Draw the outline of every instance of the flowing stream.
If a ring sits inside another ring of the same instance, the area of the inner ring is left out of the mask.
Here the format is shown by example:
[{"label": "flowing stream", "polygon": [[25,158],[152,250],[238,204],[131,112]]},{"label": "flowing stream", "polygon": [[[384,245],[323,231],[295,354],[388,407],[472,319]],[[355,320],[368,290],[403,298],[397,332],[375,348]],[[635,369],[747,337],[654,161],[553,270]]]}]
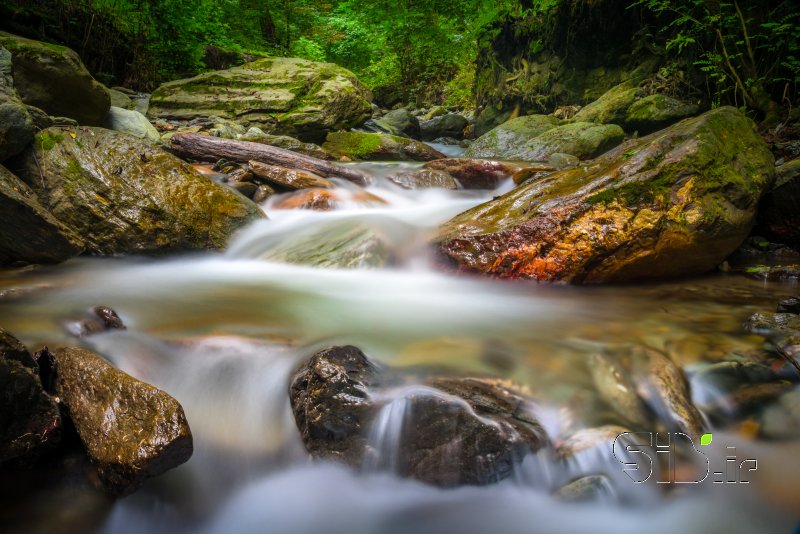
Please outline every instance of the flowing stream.
[{"label": "flowing stream", "polygon": [[[355,196],[336,211],[274,210],[272,200],[263,206],[271,219],[256,223],[236,236],[225,254],[199,253],[167,258],[77,259],[56,267],[0,272],[0,323],[30,347],[85,343],[127,372],[168,392],[182,403],[194,435],[195,453],[188,463],[148,483],[136,494],[113,503],[57,474],[15,511],[37,519],[38,530],[93,527],[105,532],[343,532],[694,532],[790,532],[797,522],[798,442],[746,440],[733,428],[713,432],[715,442],[736,446],[739,459],[758,458],[750,484],[714,484],[709,480],[664,494],[650,485],[635,485],[624,477],[621,464],[608,454],[578,455],[570,466],[558,465],[546,457],[530,456],[511,478],[491,486],[442,489],[395,477],[393,468],[407,403],[402,390],[385,406],[369,436],[378,453],[357,470],[307,459],[289,408],[287,385],[292,371],[318,349],[335,344],[357,345],[372,359],[395,366],[509,379],[528,388],[542,407],[541,421],[552,437],[598,419],[587,358],[599,348],[638,343],[666,351],[689,375],[709,362],[761,350],[764,339],[743,333],[741,323],[755,311],[773,311],[776,301],[797,291],[797,287],[722,274],[661,284],[582,288],[487,280],[444,273],[433,269],[426,244],[440,222],[509,188],[510,183],[493,192],[404,191],[385,180],[387,174],[414,164],[357,164],[378,178],[369,191],[387,203],[364,202]],[[341,269],[304,266],[275,260],[277,251],[307,250],[356,229],[378,236],[390,259],[379,267]],[[608,473],[607,500],[592,505],[556,502],[549,493],[578,474]],[[128,328],[78,340],[69,335],[69,323],[96,304],[116,309]],[[693,381],[694,400],[714,398],[713,389]],[[727,454],[721,447],[713,460]]]}]

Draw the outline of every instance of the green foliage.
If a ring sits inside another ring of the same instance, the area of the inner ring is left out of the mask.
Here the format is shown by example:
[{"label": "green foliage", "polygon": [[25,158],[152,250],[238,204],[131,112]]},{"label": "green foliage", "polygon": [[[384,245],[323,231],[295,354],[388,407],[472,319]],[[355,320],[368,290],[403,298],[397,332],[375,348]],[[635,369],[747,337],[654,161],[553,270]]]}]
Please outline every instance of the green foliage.
[{"label": "green foliage", "polygon": [[632,5],[644,7],[659,17],[662,24],[659,32],[666,40],[666,50],[679,60],[692,64],[705,74],[710,90],[710,97],[714,103],[744,104],[768,117],[775,113],[776,101],[796,99],[800,75],[800,15],[796,3],[790,0],[718,1],[694,0],[639,0]]}]

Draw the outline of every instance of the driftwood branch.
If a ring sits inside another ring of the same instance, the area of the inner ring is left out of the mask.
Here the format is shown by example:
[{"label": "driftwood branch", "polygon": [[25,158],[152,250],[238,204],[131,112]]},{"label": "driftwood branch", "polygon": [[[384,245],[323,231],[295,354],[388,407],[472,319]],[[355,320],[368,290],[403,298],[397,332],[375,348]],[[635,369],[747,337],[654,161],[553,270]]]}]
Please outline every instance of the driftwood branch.
[{"label": "driftwood branch", "polygon": [[372,180],[369,175],[358,170],[334,163],[329,162],[288,150],[259,143],[226,139],[206,135],[186,133],[173,135],[171,142],[171,147],[174,152],[181,156],[202,161],[214,161],[223,159],[245,163],[249,161],[255,161],[287,168],[305,170],[323,177],[344,179],[360,185],[369,185]]}]

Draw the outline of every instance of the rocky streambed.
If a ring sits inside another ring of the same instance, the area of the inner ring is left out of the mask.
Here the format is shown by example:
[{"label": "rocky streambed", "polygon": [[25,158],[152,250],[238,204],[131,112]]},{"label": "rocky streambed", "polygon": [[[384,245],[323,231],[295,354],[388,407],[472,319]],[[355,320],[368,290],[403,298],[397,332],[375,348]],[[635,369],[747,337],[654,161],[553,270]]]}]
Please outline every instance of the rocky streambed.
[{"label": "rocky streambed", "polygon": [[[593,103],[566,113],[514,117],[474,138],[473,118],[443,108],[374,110],[369,92],[346,69],[302,60],[273,58],[166,84],[147,98],[101,87],[67,49],[0,34],[4,123],[0,172],[0,383],[4,391],[0,411],[0,517],[11,530],[195,531],[366,532],[419,529],[472,531],[587,530],[721,529],[746,532],[789,528],[796,522],[800,331],[796,218],[798,173],[793,161],[778,161],[750,119],[733,107],[707,110],[645,93],[633,80],[609,89]],[[53,68],[79,98],[63,109],[58,96],[41,91]],[[738,469],[722,471],[735,447]],[[722,518],[706,513],[724,505]]]}]

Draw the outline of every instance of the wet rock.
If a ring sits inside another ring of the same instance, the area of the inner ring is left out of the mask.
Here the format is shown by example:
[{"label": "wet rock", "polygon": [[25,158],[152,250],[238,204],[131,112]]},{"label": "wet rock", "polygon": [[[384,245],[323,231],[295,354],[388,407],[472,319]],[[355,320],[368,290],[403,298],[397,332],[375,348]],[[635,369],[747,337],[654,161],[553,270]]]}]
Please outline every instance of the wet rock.
[{"label": "wet rock", "polygon": [[245,141],[256,142],[289,150],[327,161],[333,158],[319,146],[312,143],[306,143],[289,136],[273,135],[265,133],[259,128],[253,127],[247,130],[243,135],[237,136],[237,139]]},{"label": "wet rock", "polygon": [[31,40],[0,31],[0,44],[12,54],[14,87],[24,103],[40,108],[52,116],[63,116],[72,118],[84,125],[103,125],[110,107],[110,97],[104,86],[93,79],[75,52],[65,47]]},{"label": "wet rock", "polygon": [[529,161],[548,161],[555,153],[563,153],[574,156],[582,160],[592,159],[610,150],[620,144],[624,138],[624,132],[619,126],[611,124],[603,125],[585,122],[575,122],[551,129],[528,141],[522,149],[516,154],[514,159]]},{"label": "wet rock", "polygon": [[472,143],[465,153],[465,157],[506,160],[521,159],[517,157],[523,152],[526,145],[530,140],[560,125],[561,121],[554,117],[547,115],[531,115],[514,118],[482,135]]},{"label": "wet rock", "polygon": [[[464,484],[487,484],[507,478],[525,455],[548,444],[547,436],[533,415],[530,401],[509,385],[496,380],[467,378],[433,378],[425,385],[398,392],[391,387],[397,385],[398,378],[371,363],[361,351],[354,347],[333,347],[317,353],[297,371],[290,384],[290,400],[297,425],[306,448],[313,457],[337,460],[355,467],[365,465],[390,466],[400,475],[442,486],[454,486]],[[384,450],[386,436],[376,436],[375,420],[387,411],[403,410],[390,432],[397,433],[397,443]]]},{"label": "wet rock", "polygon": [[456,179],[463,189],[495,189],[501,181],[510,177],[521,168],[517,165],[497,161],[460,158],[445,158],[424,164],[425,169],[439,170],[446,172]]},{"label": "wet rock", "polygon": [[792,439],[800,436],[800,389],[795,389],[781,396],[777,402],[765,408],[760,418],[761,426],[761,435],[770,439]]},{"label": "wet rock", "polygon": [[290,169],[262,163],[250,160],[249,165],[251,170],[257,177],[267,181],[270,185],[281,187],[285,189],[294,190],[313,188],[331,189],[335,187],[333,183],[311,172],[298,169]]},{"label": "wet rock", "polygon": [[800,280],[800,265],[757,265],[744,268],[744,274],[748,277],[757,280],[769,282],[791,282]]},{"label": "wet rock", "polygon": [[323,211],[333,210],[349,204],[359,204],[375,206],[387,204],[384,199],[365,191],[356,191],[352,192],[339,188],[334,190],[328,189],[306,189],[283,195],[276,196],[272,201],[271,208],[276,209],[311,209]]},{"label": "wet rock", "polygon": [[452,175],[442,170],[428,169],[419,169],[421,170],[404,171],[388,176],[389,180],[406,189],[443,188],[452,190],[460,188],[459,184]]},{"label": "wet rock", "polygon": [[51,128],[37,135],[35,146],[24,154],[22,179],[35,191],[40,201],[58,220],[81,236],[88,251],[97,254],[148,253],[224,247],[232,233],[242,226],[265,215],[258,206],[227,188],[192,171],[184,162],[149,143],[124,134],[98,128]]},{"label": "wet rock", "polygon": [[547,163],[559,170],[569,169],[576,167],[580,164],[580,159],[577,157],[569,154],[555,153],[548,158]]},{"label": "wet rock", "polygon": [[158,143],[161,138],[159,133],[146,117],[137,111],[125,109],[113,106],[110,109],[107,120],[107,127],[112,130],[130,135],[134,137],[147,140],[153,143]]},{"label": "wet rock", "polygon": [[41,205],[32,190],[4,167],[0,166],[0,265],[20,263],[57,263],[82,253],[83,243],[77,234],[60,222]]},{"label": "wet rock", "polygon": [[55,447],[61,440],[62,424],[57,402],[45,392],[39,377],[37,364],[22,344],[5,330],[0,329],[0,465],[10,462],[24,462],[33,460]]},{"label": "wet rock", "polygon": [[759,220],[761,228],[767,236],[773,239],[800,248],[800,158],[784,164],[776,168],[777,178],[774,186],[765,196],[760,206]]},{"label": "wet rock", "polygon": [[752,333],[762,335],[767,335],[777,333],[800,333],[800,316],[793,313],[766,313],[757,313],[748,318],[744,325],[745,330]]},{"label": "wet rock", "polygon": [[614,442],[619,436],[632,431],[625,427],[617,425],[604,425],[599,427],[593,427],[582,429],[572,434],[557,446],[557,454],[560,459],[569,461],[575,459],[579,455],[588,451],[600,450],[603,456],[610,456]]},{"label": "wet rock", "polygon": [[597,353],[589,357],[588,366],[595,387],[601,399],[614,409],[622,418],[638,429],[645,429],[652,424],[653,418],[642,399],[638,395],[635,382],[631,372],[630,356],[626,354],[613,355]]},{"label": "wet rock", "polygon": [[265,201],[275,194],[275,190],[268,186],[263,185],[259,185],[255,193],[253,194],[252,199],[255,202],[259,204]]},{"label": "wet rock", "polygon": [[555,167],[549,165],[545,165],[531,165],[521,168],[512,175],[512,179],[516,184],[520,184],[530,179],[534,179],[541,178],[555,171]]},{"label": "wet rock", "polygon": [[584,167],[554,173],[461,214],[444,225],[436,242],[445,261],[459,270],[484,273],[491,276],[586,283],[655,279],[706,272],[716,267],[745,240],[752,226],[759,197],[773,179],[773,156],[755,130],[753,123],[734,108],[724,107],[685,121],[651,136],[630,141]]},{"label": "wet rock", "polygon": [[445,156],[424,143],[407,138],[386,134],[355,132],[334,132],[329,134],[322,148],[336,158],[346,157],[352,160],[401,161],[428,161],[446,157]]},{"label": "wet rock", "polygon": [[21,152],[33,139],[35,123],[26,105],[21,101],[13,84],[13,67],[10,52],[0,45],[0,162]]},{"label": "wet rock", "polygon": [[112,330],[125,330],[126,328],[119,316],[112,308],[105,306],[97,306],[88,311],[84,316],[77,320],[71,321],[65,324],[67,331],[71,334],[77,337],[85,337]]},{"label": "wet rock", "polygon": [[336,65],[295,58],[274,58],[262,59],[231,69],[208,72],[195,77],[166,83],[155,90],[151,97],[148,117],[153,118],[190,120],[199,117],[219,116],[225,119],[246,118],[250,124],[270,134],[287,135],[309,142],[321,142],[328,132],[348,129],[363,124],[371,115],[371,94],[350,71]]},{"label": "wet rock", "polygon": [[461,140],[464,136],[464,131],[469,123],[467,119],[458,114],[448,113],[420,123],[420,137],[427,142],[440,137],[450,137]]},{"label": "wet rock", "polygon": [[192,453],[192,436],[182,408],[175,399],[154,387],[139,381],[116,369],[101,357],[87,350],[76,348],[63,348],[55,351],[56,368],[55,393],[60,399],[75,427],[86,451],[107,491],[114,495],[124,495],[133,492],[148,478],[156,476],[187,461]]},{"label": "wet rock", "polygon": [[785,313],[800,314],[800,297],[796,296],[792,296],[781,300],[778,305],[776,311],[779,313]]},{"label": "wet rock", "polygon": [[610,498],[614,494],[610,483],[606,477],[601,475],[590,475],[573,481],[556,491],[553,495],[556,499],[565,502],[578,503],[598,501]]},{"label": "wet rock", "polygon": [[233,182],[229,184],[229,186],[245,197],[249,199],[253,199],[258,190],[258,185],[254,183],[250,182],[243,181],[241,182]]}]

